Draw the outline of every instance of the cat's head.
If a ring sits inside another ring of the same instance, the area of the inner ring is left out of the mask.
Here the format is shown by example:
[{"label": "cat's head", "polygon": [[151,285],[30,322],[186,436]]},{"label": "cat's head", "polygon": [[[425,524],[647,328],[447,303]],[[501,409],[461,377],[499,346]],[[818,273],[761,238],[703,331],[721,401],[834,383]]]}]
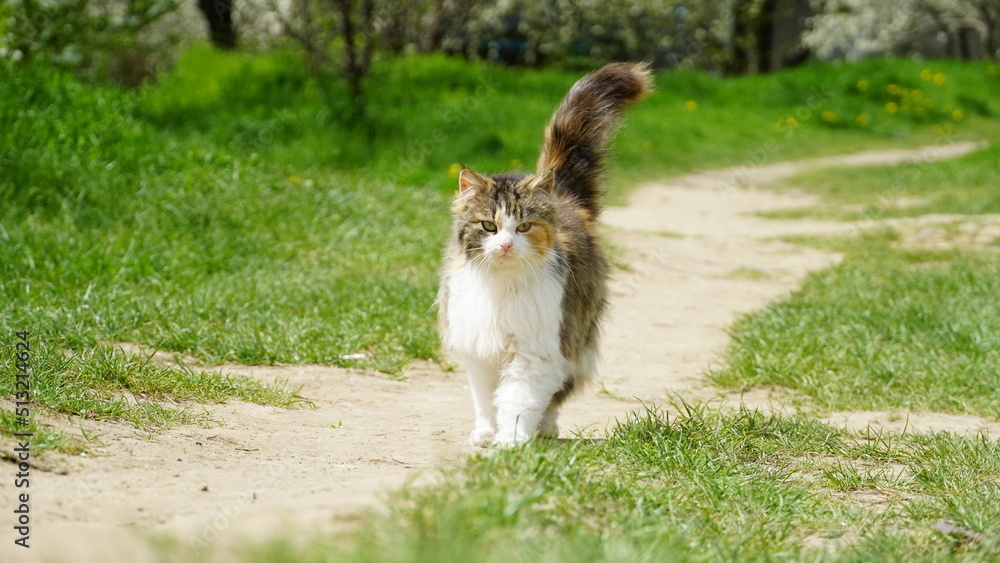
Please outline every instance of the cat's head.
[{"label": "cat's head", "polygon": [[494,268],[511,268],[532,266],[547,259],[552,253],[556,239],[556,207],[551,194],[553,179],[550,171],[539,175],[503,174],[488,176],[478,174],[469,169],[463,169],[459,176],[459,188],[453,208],[454,216],[454,241],[469,261],[479,266]]}]

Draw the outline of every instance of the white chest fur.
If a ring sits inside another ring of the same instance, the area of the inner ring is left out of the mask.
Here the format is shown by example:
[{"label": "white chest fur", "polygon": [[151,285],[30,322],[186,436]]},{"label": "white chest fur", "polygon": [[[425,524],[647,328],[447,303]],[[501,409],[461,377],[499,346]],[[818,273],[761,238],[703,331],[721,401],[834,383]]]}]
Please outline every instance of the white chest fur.
[{"label": "white chest fur", "polygon": [[531,271],[518,269],[510,272],[467,265],[449,276],[447,346],[457,353],[472,355],[483,360],[498,360],[513,353],[528,353],[544,356],[557,355],[559,348],[559,330],[562,319],[561,303],[563,295],[562,282],[556,270],[548,264],[543,264]]}]

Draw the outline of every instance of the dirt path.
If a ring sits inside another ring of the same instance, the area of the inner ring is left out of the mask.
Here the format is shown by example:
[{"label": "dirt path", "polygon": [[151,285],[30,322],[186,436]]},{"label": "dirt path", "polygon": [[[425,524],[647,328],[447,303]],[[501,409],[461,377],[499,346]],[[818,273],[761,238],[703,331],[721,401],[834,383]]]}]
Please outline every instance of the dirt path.
[{"label": "dirt path", "polygon": [[[321,366],[252,367],[222,366],[223,371],[299,385],[317,408],[288,410],[233,401],[213,408],[211,427],[180,427],[149,437],[123,424],[83,423],[82,430],[100,433],[105,446],[97,457],[52,457],[33,472],[32,548],[28,554],[4,540],[0,553],[14,561],[134,562],[155,560],[148,537],[165,535],[220,551],[236,543],[346,529],[390,491],[409,481],[434,479],[435,469],[476,452],[465,441],[472,422],[472,411],[463,373],[446,371],[431,363],[412,366],[405,381],[389,381],[382,375]],[[628,207],[608,209],[603,221],[632,269],[615,276],[613,306],[604,341],[603,389],[592,389],[566,406],[561,423],[564,438],[576,430],[600,435],[610,424],[647,403],[663,404],[678,396],[690,401],[716,400],[759,407],[781,408],[764,390],[733,397],[706,387],[701,375],[728,341],[725,330],[739,314],[752,311],[794,289],[805,274],[836,263],[838,255],[771,240],[783,234],[847,231],[859,225],[810,221],[777,221],[758,218],[754,212],[813,204],[809,196],[743,189],[733,184],[758,185],[814,167],[929,160],[957,156],[976,147],[968,143],[928,150],[876,152],[697,174],[639,188]],[[909,427],[970,431],[983,427],[1000,434],[1000,426],[971,416],[913,415]],[[872,422],[903,425],[886,413],[837,413],[829,419],[859,428]],[[13,482],[0,480],[0,496],[14,499]]]}]

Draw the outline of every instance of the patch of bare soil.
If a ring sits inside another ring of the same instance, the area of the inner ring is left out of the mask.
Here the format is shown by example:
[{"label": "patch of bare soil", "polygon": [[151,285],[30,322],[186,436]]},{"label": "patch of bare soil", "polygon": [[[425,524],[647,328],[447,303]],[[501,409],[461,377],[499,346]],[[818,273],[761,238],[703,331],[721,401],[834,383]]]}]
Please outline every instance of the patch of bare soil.
[{"label": "patch of bare soil", "polygon": [[[13,561],[136,562],[158,560],[151,537],[170,536],[177,543],[205,548],[218,557],[242,543],[301,538],[351,528],[366,511],[379,505],[387,491],[437,477],[437,469],[478,452],[466,442],[473,415],[464,374],[422,362],[411,367],[404,381],[392,381],[383,375],[324,366],[220,367],[224,372],[248,375],[265,381],[286,380],[314,403],[314,408],[283,409],[234,401],[204,407],[211,411],[208,425],[177,427],[151,436],[123,424],[57,419],[49,421],[76,432],[98,433],[104,445],[94,457],[51,456],[31,473],[32,530],[30,551],[13,545],[11,538],[0,544],[0,556]],[[971,143],[926,150],[876,152],[701,173],[640,187],[627,207],[609,209],[603,218],[632,268],[615,275],[612,313],[604,337],[603,387],[591,389],[566,405],[560,424],[563,437],[603,434],[608,427],[647,404],[664,404],[677,399],[768,409],[793,410],[783,396],[760,390],[734,395],[706,387],[702,375],[727,343],[726,329],[739,315],[756,310],[795,289],[804,275],[838,262],[839,255],[773,240],[787,234],[848,232],[858,225],[804,220],[772,220],[756,217],[755,212],[800,207],[814,203],[808,196],[744,189],[817,167],[920,161],[957,156],[976,147]],[[996,424],[973,417],[910,415],[909,430],[997,431]],[[845,413],[828,419],[858,430],[874,423],[897,431],[901,420],[890,413]],[[16,497],[12,479],[0,480],[0,494],[9,503]],[[162,354],[156,361],[185,360]]]}]

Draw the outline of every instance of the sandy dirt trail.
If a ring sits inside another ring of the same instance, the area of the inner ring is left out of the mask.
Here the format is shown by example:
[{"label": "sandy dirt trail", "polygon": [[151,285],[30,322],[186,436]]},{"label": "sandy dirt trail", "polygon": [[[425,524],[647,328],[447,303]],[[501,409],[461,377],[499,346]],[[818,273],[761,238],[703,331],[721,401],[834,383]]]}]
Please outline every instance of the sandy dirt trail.
[{"label": "sandy dirt trail", "polygon": [[[267,381],[286,380],[314,403],[316,408],[283,409],[234,401],[211,407],[211,425],[179,427],[150,436],[125,425],[74,421],[70,430],[97,433],[105,445],[92,457],[49,456],[33,470],[31,550],[12,547],[12,531],[6,524],[0,557],[10,561],[138,562],[156,560],[150,537],[172,536],[180,542],[223,552],[235,544],[349,529],[394,488],[432,480],[440,466],[458,462],[479,450],[466,443],[473,415],[464,374],[419,362],[407,370],[405,381],[390,381],[385,375],[322,366],[220,367],[223,372],[248,375]],[[647,404],[664,404],[678,397],[690,402],[714,401],[757,408],[783,408],[763,390],[732,396],[706,386],[702,375],[727,343],[726,329],[740,314],[753,311],[795,289],[805,274],[837,263],[836,254],[776,241],[774,237],[796,233],[837,233],[862,228],[858,225],[807,220],[778,221],[759,218],[755,212],[815,204],[810,196],[744,189],[817,167],[926,161],[957,156],[975,149],[974,144],[955,144],[916,151],[883,151],[702,173],[640,187],[626,207],[608,209],[603,218],[607,233],[632,268],[617,273],[613,282],[613,307],[603,346],[602,387],[593,387],[566,405],[560,424],[564,439],[578,432],[599,436],[613,423]],[[1000,432],[999,425],[973,417],[913,414],[908,427]],[[835,413],[829,419],[855,428],[874,423],[902,426],[898,418],[885,413]],[[16,495],[12,480],[1,480],[0,493],[7,506]],[[52,422],[67,427],[64,418]]]}]

